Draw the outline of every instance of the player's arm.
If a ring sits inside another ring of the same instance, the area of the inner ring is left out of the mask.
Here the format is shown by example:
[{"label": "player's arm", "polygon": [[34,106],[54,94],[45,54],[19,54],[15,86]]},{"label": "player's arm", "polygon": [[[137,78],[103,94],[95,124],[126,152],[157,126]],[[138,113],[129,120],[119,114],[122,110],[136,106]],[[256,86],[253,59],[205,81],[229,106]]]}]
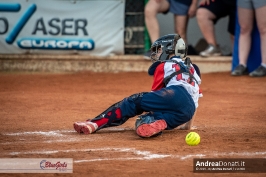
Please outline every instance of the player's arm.
[{"label": "player's arm", "polygon": [[[197,109],[196,109],[194,114],[191,120],[184,124],[178,127],[178,129],[183,130],[191,130],[196,128],[194,126],[193,128],[193,123],[195,119],[197,111]],[[191,64],[192,69],[193,67],[193,72],[192,72],[194,77],[197,81],[198,84],[201,84],[200,70],[199,69],[197,66],[198,65]],[[203,96],[202,93],[201,89],[199,87],[199,97],[202,97]]]},{"label": "player's arm", "polygon": [[165,87],[164,82],[164,64],[166,63],[160,63],[162,64],[158,65],[154,73],[154,77],[152,86],[151,90],[153,91],[160,90],[160,89]]},{"label": "player's arm", "polygon": [[193,64],[190,66],[194,68],[193,75],[194,77],[197,81],[199,89],[199,97],[203,97],[203,95],[202,91],[200,87],[201,81],[201,76],[200,71],[197,65]]}]

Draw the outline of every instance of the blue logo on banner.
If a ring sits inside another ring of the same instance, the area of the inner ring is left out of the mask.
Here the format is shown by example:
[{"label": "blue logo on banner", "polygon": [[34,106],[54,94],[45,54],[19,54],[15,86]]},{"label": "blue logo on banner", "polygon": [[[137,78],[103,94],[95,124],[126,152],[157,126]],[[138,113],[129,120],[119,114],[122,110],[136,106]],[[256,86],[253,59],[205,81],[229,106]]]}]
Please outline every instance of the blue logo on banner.
[{"label": "blue logo on banner", "polygon": [[6,41],[8,44],[12,44],[16,38],[19,33],[27,22],[31,16],[32,16],[36,9],[37,8],[35,4],[30,5],[29,7],[21,17],[20,19],[14,27],[8,36],[7,35]]},{"label": "blue logo on banner", "polygon": [[94,49],[94,41],[90,39],[86,40],[64,39],[49,39],[43,38],[45,39],[35,38],[23,38],[19,40],[18,41],[17,43],[20,48],[27,49],[58,49],[65,50],[69,49],[84,50],[90,50]]},{"label": "blue logo on banner", "polygon": [[[17,41],[17,44],[20,48],[25,49],[38,49],[67,50],[71,49],[80,50],[93,50],[95,46],[94,41],[91,39],[80,39],[48,38],[36,38],[25,37],[27,38],[22,38]],[[20,18],[11,31],[7,36],[5,40],[7,44],[13,44],[20,32],[33,14],[34,14],[37,8],[36,4],[31,4]],[[20,10],[21,8],[20,4],[14,3],[0,3],[0,11],[12,12],[16,12]],[[7,19],[3,18],[1,18],[5,25],[4,31],[1,31],[1,34],[4,34],[8,29],[8,23]],[[85,30],[85,26],[82,26],[82,29]]]},{"label": "blue logo on banner", "polygon": [[12,12],[16,12],[20,10],[21,7],[20,4],[15,3],[13,4],[14,3],[10,4],[12,3],[5,4],[1,3],[0,6],[0,11]]}]

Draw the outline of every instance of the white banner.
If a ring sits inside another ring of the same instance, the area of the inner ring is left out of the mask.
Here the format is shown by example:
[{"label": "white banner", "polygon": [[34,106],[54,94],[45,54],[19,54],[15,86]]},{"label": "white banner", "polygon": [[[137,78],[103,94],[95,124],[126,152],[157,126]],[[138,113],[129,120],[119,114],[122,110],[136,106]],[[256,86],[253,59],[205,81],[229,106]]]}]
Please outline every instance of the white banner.
[{"label": "white banner", "polygon": [[73,173],[73,159],[71,158],[60,158],[62,159],[56,158],[0,158],[0,173]]},{"label": "white banner", "polygon": [[114,54],[124,54],[124,18],[125,0],[0,0],[0,53],[3,54],[40,53],[59,54],[85,54],[103,56]]}]

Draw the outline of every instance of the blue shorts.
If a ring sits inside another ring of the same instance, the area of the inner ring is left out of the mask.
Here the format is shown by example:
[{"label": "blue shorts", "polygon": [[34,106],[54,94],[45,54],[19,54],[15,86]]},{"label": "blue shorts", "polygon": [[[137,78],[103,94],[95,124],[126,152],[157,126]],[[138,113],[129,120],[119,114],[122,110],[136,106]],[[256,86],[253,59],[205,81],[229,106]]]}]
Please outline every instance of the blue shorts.
[{"label": "blue shorts", "polygon": [[144,112],[149,113],[149,115],[154,117],[155,120],[165,120],[167,124],[167,130],[173,129],[191,120],[195,112],[196,108],[194,101],[191,96],[185,88],[181,86],[172,85],[168,87],[160,89],[160,90],[152,92],[143,92],[135,94],[125,98],[119,102],[116,103],[98,116],[95,118],[97,119],[108,112],[108,110],[120,108],[122,116],[118,119],[112,120],[112,123],[106,126],[116,126],[121,125],[127,121],[128,119],[141,114]]},{"label": "blue shorts", "polygon": [[164,119],[167,123],[167,129],[170,130],[175,128],[189,121],[193,116],[195,112],[196,107],[194,102],[191,96],[187,91],[186,89],[181,86],[171,86],[158,90],[159,91],[150,92],[144,95],[141,101],[141,107],[144,111],[148,112],[152,112],[151,115],[157,120]]},{"label": "blue shorts", "polygon": [[189,8],[191,4],[192,0],[168,0],[169,4],[170,4],[170,8],[169,11],[176,15],[187,15],[188,13]]},{"label": "blue shorts", "polygon": [[250,9],[256,9],[261,7],[266,6],[266,0],[238,0],[237,2],[237,6],[241,8]]}]

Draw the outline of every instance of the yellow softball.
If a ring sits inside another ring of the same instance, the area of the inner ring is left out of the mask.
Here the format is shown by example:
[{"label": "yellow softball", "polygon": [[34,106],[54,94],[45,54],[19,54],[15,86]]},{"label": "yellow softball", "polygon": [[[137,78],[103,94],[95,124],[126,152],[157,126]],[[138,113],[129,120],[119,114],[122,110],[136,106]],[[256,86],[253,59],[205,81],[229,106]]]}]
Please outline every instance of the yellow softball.
[{"label": "yellow softball", "polygon": [[187,144],[191,146],[195,146],[199,144],[200,142],[200,137],[198,133],[194,132],[191,132],[187,134],[185,140]]}]

